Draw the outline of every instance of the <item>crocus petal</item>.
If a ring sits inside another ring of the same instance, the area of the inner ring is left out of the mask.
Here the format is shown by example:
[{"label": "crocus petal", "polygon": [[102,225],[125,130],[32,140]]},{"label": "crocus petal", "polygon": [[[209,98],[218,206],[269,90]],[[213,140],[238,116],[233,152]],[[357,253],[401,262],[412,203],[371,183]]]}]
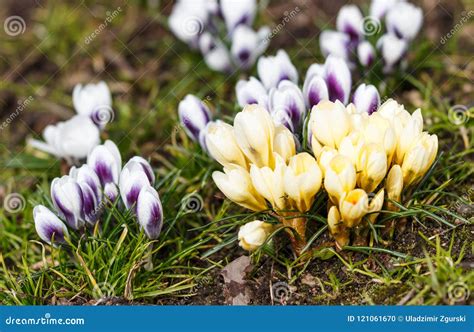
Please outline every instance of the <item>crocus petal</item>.
[{"label": "crocus petal", "polygon": [[326,60],[325,65],[325,79],[328,89],[329,96],[329,100],[333,102],[337,100],[341,101],[344,105],[348,103],[351,86],[351,74],[349,69],[346,63],[343,59],[333,56],[329,56]]},{"label": "crocus petal", "polygon": [[66,225],[52,212],[49,209],[42,205],[37,205],[33,210],[33,216],[35,224],[35,228],[40,238],[49,244],[51,244],[52,239],[56,243],[65,243],[65,237],[68,237],[69,235]]},{"label": "crocus petal", "polygon": [[144,231],[148,238],[152,239],[156,239],[159,235],[161,231],[163,223],[163,211],[160,199],[158,194],[155,189],[150,186],[144,186],[140,191],[137,201],[137,218],[139,223],[141,227]]}]

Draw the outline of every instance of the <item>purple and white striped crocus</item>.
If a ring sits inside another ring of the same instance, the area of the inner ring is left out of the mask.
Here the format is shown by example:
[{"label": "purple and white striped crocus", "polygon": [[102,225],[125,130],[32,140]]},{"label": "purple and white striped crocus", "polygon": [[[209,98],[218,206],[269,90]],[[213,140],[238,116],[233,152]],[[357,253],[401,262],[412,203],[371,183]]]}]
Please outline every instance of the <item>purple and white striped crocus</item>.
[{"label": "purple and white striped crocus", "polygon": [[180,121],[185,130],[187,134],[191,139],[195,141],[199,141],[199,135],[200,133],[211,119],[211,114],[209,109],[200,99],[193,95],[189,94],[179,103],[178,110]]},{"label": "purple and white striped crocus", "polygon": [[163,222],[163,210],[160,198],[158,193],[152,186],[148,185],[144,185],[141,189],[137,198],[136,215],[141,228],[142,228],[149,239],[154,239],[158,238],[162,228]]},{"label": "purple and white striped crocus", "polygon": [[72,167],[70,171],[69,176],[75,180],[76,180],[80,187],[83,198],[83,211],[85,220],[91,225],[95,224],[100,214],[100,208],[102,200],[102,187],[99,179],[97,175],[89,165],[85,164],[80,167],[81,168]]},{"label": "purple and white striped crocus", "polygon": [[327,85],[324,79],[324,65],[319,64],[311,64],[307,71],[303,87],[303,93],[305,100],[306,105],[309,110],[315,105],[316,105],[322,100],[329,100],[329,94]]},{"label": "purple and white striped crocus", "polygon": [[240,25],[252,25],[256,12],[257,7],[256,0],[220,0],[220,10],[224,19],[227,29],[230,35],[234,35],[233,34],[236,28]]},{"label": "purple and white striped crocus", "polygon": [[367,41],[363,41],[357,45],[357,56],[360,64],[364,66],[365,67],[370,67],[374,62],[376,54],[375,55],[375,50],[371,43]]},{"label": "purple and white striped crocus", "polygon": [[266,89],[263,85],[256,77],[251,77],[247,80],[239,80],[236,85],[236,92],[238,105],[242,108],[249,104],[256,104],[267,105],[268,101],[268,97]]},{"label": "purple and white striped crocus", "polygon": [[119,176],[121,167],[121,157],[120,152],[114,142],[108,140],[103,144],[95,147],[89,154],[87,159],[87,163],[95,172],[98,176],[103,187],[106,183],[118,183]]},{"label": "purple and white striped crocus", "polygon": [[380,105],[380,96],[378,91],[375,86],[371,85],[361,84],[355,91],[353,97],[353,102],[355,106],[358,113],[367,113],[370,115],[376,111]]},{"label": "purple and white striped crocus", "polygon": [[383,69],[384,73],[389,73],[393,72],[394,68],[400,64],[404,58],[406,54],[408,47],[408,43],[406,40],[398,38],[395,34],[387,33],[382,36],[377,42],[376,46],[379,49],[383,59],[384,67]]},{"label": "purple and white striped crocus", "polygon": [[65,243],[65,238],[69,236],[68,230],[65,224],[50,210],[46,207],[42,205],[36,205],[33,210],[33,216],[37,233],[42,240],[49,244],[56,243]]},{"label": "purple and white striped crocus", "polygon": [[243,69],[249,69],[254,65],[257,58],[267,49],[269,42],[268,37],[270,33],[270,29],[266,26],[262,27],[257,31],[255,31],[250,27],[246,25],[239,25],[235,30],[233,34],[231,48],[230,50],[234,64]]},{"label": "purple and white striped crocus", "polygon": [[[140,192],[143,187],[153,185],[153,182],[151,182],[146,170],[147,166],[144,167],[142,162],[136,160],[129,160],[123,168],[120,175],[119,185],[119,189],[122,200],[126,208],[129,209],[133,208],[136,212],[136,203]],[[143,159],[144,163],[146,161]],[[152,179],[154,180],[154,176]]]},{"label": "purple and white striped crocus", "polygon": [[258,61],[257,66],[258,75],[265,88],[269,90],[272,88],[277,87],[278,83],[284,80],[288,80],[298,84],[298,75],[297,71],[295,67],[292,63],[288,55],[284,50],[281,49],[277,51],[275,56],[260,57]]},{"label": "purple and white striped crocus", "polygon": [[363,38],[363,17],[361,12],[359,8],[355,5],[346,5],[340,8],[336,21],[336,26],[338,31],[343,32],[349,36],[351,41],[356,43]]},{"label": "purple and white striped crocus", "polygon": [[51,197],[57,212],[66,222],[72,229],[78,229],[84,226],[86,220],[84,213],[84,199],[81,187],[75,179],[67,175],[63,176],[63,177],[54,179],[51,184]]},{"label": "purple and white striped crocus", "polygon": [[285,125],[292,131],[299,129],[306,113],[306,107],[303,94],[298,86],[295,83],[285,80],[280,82],[276,88],[272,88],[269,93],[269,106],[271,114],[276,114],[276,118],[286,119],[285,114],[287,115],[291,122],[291,126],[289,126],[284,121],[278,122]]}]

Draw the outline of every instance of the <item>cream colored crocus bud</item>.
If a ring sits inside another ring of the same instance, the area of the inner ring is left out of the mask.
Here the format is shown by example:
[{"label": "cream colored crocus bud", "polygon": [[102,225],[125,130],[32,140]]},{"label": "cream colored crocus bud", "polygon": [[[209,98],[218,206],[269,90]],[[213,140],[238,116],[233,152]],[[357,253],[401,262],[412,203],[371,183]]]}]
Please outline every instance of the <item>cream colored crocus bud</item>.
[{"label": "cream colored crocus bud", "polygon": [[329,166],[330,161],[331,163],[332,158],[338,155],[338,150],[335,149],[330,147],[324,146],[321,150],[321,152],[318,157],[318,163],[322,172],[324,178],[325,171]]},{"label": "cream colored crocus bud", "polygon": [[323,145],[335,148],[338,148],[341,141],[350,131],[350,116],[345,107],[340,101],[332,102],[326,100],[319,103],[319,104],[313,107],[311,114],[311,125],[312,135]]},{"label": "cream colored crocus bud", "polygon": [[371,223],[375,223],[376,220],[379,214],[378,212],[382,209],[384,201],[384,190],[383,188],[379,190],[379,191],[371,200],[369,203],[368,212],[369,213],[368,218]]},{"label": "cream colored crocus bud", "polygon": [[212,177],[217,186],[224,194],[228,198],[234,202],[244,207],[254,211],[261,211],[267,209],[266,203],[263,197],[257,193],[253,185],[248,171],[240,167],[236,167],[231,169],[224,168],[224,172],[219,172],[217,171],[213,172]]},{"label": "cream colored crocus bud", "polygon": [[294,137],[290,130],[283,125],[279,125],[275,127],[274,147],[273,148],[275,153],[278,153],[287,163],[290,158],[296,154],[296,147]]},{"label": "cream colored crocus bud", "polygon": [[345,226],[351,228],[358,225],[361,221],[362,217],[366,215],[368,211],[368,195],[364,190],[360,189],[354,189],[349,192],[341,198],[339,205],[339,209],[341,217],[344,222]]},{"label": "cream colored crocus bud", "polygon": [[381,145],[372,143],[364,145],[360,154],[358,165],[358,185],[367,192],[371,192],[374,191],[384,178],[387,173],[387,157],[385,151]]},{"label": "cream colored crocus bud", "polygon": [[363,131],[362,131],[364,139],[366,143],[373,143],[382,145],[386,153],[389,165],[390,165],[396,148],[397,142],[397,137],[394,129],[391,125],[390,122],[377,112],[371,115],[367,120],[364,127]]},{"label": "cream colored crocus bud", "polygon": [[406,123],[403,128],[399,133],[397,138],[398,140],[395,156],[395,163],[402,165],[405,155],[410,149],[419,139],[423,129],[423,119],[420,111],[418,108],[411,116]]},{"label": "cream colored crocus bud", "polygon": [[314,201],[314,197],[321,187],[322,179],[322,173],[314,157],[307,153],[303,152],[291,157],[288,166],[285,170],[284,179],[284,189],[289,198],[293,200],[296,204],[297,209],[302,212],[308,211]]},{"label": "cream colored crocus bud", "polygon": [[428,170],[434,161],[438,148],[438,140],[436,135],[430,135],[424,132],[405,154],[401,167],[403,176],[403,182],[406,187],[418,181]]},{"label": "cream colored crocus bud", "polygon": [[264,244],[266,240],[271,233],[273,229],[272,225],[259,220],[254,220],[256,221],[249,222],[244,225],[240,227],[238,234],[239,245],[245,250],[249,251],[253,251],[257,249]]},{"label": "cream colored crocus bud", "polygon": [[236,141],[233,126],[219,120],[214,122],[209,123],[206,128],[206,133],[205,137],[206,145],[210,155],[224,167],[231,168],[236,165],[244,168],[248,167],[246,159],[239,147]]},{"label": "cream colored crocus bud", "polygon": [[354,131],[347,136],[343,138],[338,149],[339,153],[349,158],[356,167],[356,171],[360,171],[360,168],[358,166],[359,161],[361,152],[364,146],[364,141],[361,137],[360,133],[358,131]]},{"label": "cream colored crocus bud", "polygon": [[267,166],[262,167],[252,164],[250,170],[250,175],[253,185],[258,193],[271,203],[274,209],[279,210],[284,210],[288,208],[284,190],[283,179],[286,165],[283,159],[277,154],[275,154],[275,166],[273,169]]},{"label": "cream colored crocus bud", "polygon": [[275,129],[273,122],[270,115],[265,108],[257,104],[248,105],[234,117],[234,131],[237,143],[249,161],[259,167],[269,166],[272,167],[274,162],[273,155],[273,144]]},{"label": "cream colored crocus bud", "polygon": [[341,219],[341,216],[337,207],[333,205],[329,210],[327,219],[328,223],[328,227],[331,234],[334,238],[339,248],[343,247],[349,243],[349,232],[347,228]]},{"label": "cream colored crocus bud", "polygon": [[[393,201],[400,202],[401,200],[401,193],[403,189],[403,177],[401,167],[398,165],[393,165],[390,170],[387,176],[385,183],[385,191],[386,189],[388,199]],[[387,204],[387,209],[393,211],[398,211],[398,207],[394,204],[388,201]]]},{"label": "cream colored crocus bud", "polygon": [[332,202],[336,204],[339,203],[340,198],[350,191],[355,188],[356,182],[356,172],[355,168],[350,159],[345,156],[339,154],[333,157],[326,168],[325,173],[324,186],[329,195]]}]

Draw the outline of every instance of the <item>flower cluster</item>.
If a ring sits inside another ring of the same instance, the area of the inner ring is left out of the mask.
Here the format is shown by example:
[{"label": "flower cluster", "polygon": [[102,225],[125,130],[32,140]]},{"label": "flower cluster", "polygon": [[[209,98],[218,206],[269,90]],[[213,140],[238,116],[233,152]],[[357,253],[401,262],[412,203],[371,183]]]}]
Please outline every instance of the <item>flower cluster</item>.
[{"label": "flower cluster", "polygon": [[[376,64],[377,51],[383,62],[383,73],[390,73],[400,64],[406,55],[410,42],[415,38],[422,26],[423,16],[421,8],[407,2],[399,0],[373,0],[370,9],[370,15],[365,17],[356,5],[345,5],[339,11],[336,22],[337,31],[329,30],[323,31],[320,35],[320,47],[324,56],[336,55],[346,60],[351,67],[358,63],[365,68],[371,67]],[[382,18],[385,22],[386,32],[380,36],[382,29]]]},{"label": "flower cluster", "polygon": [[105,206],[114,204],[120,194],[124,207],[132,210],[145,234],[151,239],[156,239],[161,231],[163,219],[163,212],[159,195],[153,186],[155,179],[151,166],[146,160],[138,156],[133,157],[122,167],[121,155],[116,145],[111,141],[107,141],[102,145],[97,146],[88,154],[87,163],[78,168],[73,166],[70,170],[69,174],[53,180],[51,184],[51,198],[57,215],[43,205],[36,206],[33,211],[33,215],[37,232],[41,239],[48,243],[63,243],[68,235],[68,226],[77,231],[87,226],[95,226]]},{"label": "flower cluster", "polygon": [[105,82],[101,82],[97,84],[76,85],[73,91],[73,104],[77,114],[67,120],[51,125],[46,126],[43,132],[44,142],[33,139],[29,140],[29,144],[33,147],[53,155],[58,158],[64,158],[70,164],[77,164],[79,160],[85,158],[92,149],[100,143],[100,132],[105,126],[105,125],[113,120],[114,113],[111,107],[112,103],[111,94],[109,89]]},{"label": "flower cluster", "polygon": [[174,6],[168,22],[171,30],[179,39],[186,43],[192,48],[200,50],[208,67],[215,71],[227,72],[235,68],[247,69],[253,66],[256,60],[268,47],[270,30],[267,26],[255,31],[251,28],[257,9],[256,0],[245,0],[241,1],[229,0],[178,0]]}]

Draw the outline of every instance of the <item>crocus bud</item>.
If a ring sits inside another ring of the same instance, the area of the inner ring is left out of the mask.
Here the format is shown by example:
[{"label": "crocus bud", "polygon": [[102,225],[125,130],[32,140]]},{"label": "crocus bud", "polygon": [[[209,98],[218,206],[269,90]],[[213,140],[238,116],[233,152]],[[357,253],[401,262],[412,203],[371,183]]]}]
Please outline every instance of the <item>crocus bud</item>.
[{"label": "crocus bud", "polygon": [[266,104],[265,98],[266,99],[268,98],[266,90],[262,83],[254,77],[250,77],[249,80],[239,80],[236,86],[236,92],[238,104],[242,108],[249,104],[262,104],[260,103]]},{"label": "crocus bud", "polygon": [[355,5],[345,5],[340,8],[337,18],[336,23],[337,30],[345,33],[349,35],[351,40],[357,41],[363,37],[363,23],[362,25],[363,19],[362,14],[359,8]]},{"label": "crocus bud", "polygon": [[[308,69],[303,87],[303,94],[305,99],[306,105],[309,109],[318,104],[320,101],[329,99],[328,89],[323,77],[324,72],[324,67],[318,64],[312,64]],[[320,73],[321,69],[323,72]]]},{"label": "crocus bud", "polygon": [[137,205],[136,212],[138,221],[141,227],[149,239],[154,239],[158,238],[162,228],[163,222],[163,211],[161,201],[157,192],[151,185],[146,185],[141,188],[137,200]]},{"label": "crocus bud", "polygon": [[278,210],[283,210],[287,208],[284,189],[283,178],[286,166],[286,165],[282,158],[278,155],[276,155],[275,167],[273,169],[267,166],[259,167],[256,165],[252,164],[250,170],[250,175],[253,185],[258,193],[271,203],[274,208]]},{"label": "crocus bud", "polygon": [[136,211],[136,203],[140,192],[142,188],[146,186],[150,186],[151,184],[143,168],[139,162],[129,161],[123,168],[120,174],[119,187],[121,196],[124,203],[127,209],[134,207]]},{"label": "crocus bud", "polygon": [[343,104],[347,104],[348,102],[351,89],[351,74],[346,62],[341,58],[334,56],[330,55],[326,60],[325,65],[325,79],[328,89],[329,96],[329,100],[334,102],[337,100],[341,101]]},{"label": "crocus bud", "polygon": [[50,244],[54,241],[54,243],[65,243],[65,237],[68,237],[69,235],[66,225],[52,212],[49,209],[42,205],[36,205],[33,210],[33,216],[35,224],[35,228],[40,238],[44,241]]},{"label": "crocus bud", "polygon": [[324,146],[320,151],[319,156],[317,156],[318,160],[318,163],[324,178],[324,175],[326,170],[329,166],[329,164],[333,158],[337,155],[338,155],[338,150],[335,149],[330,147]]},{"label": "crocus bud", "polygon": [[355,189],[350,191],[341,198],[339,205],[339,209],[343,222],[346,227],[351,228],[357,226],[360,222],[363,216],[367,215],[368,209],[368,195],[364,190],[360,189]]},{"label": "crocus bud", "polygon": [[408,45],[405,39],[399,39],[395,34],[387,33],[380,38],[377,42],[377,48],[379,48],[382,55],[383,60],[384,64],[384,72],[388,73],[392,72],[395,67],[400,63],[402,59],[405,55]]},{"label": "crocus bud", "polygon": [[130,163],[137,163],[141,166],[147,177],[151,185],[153,185],[155,181],[155,176],[152,168],[148,161],[143,158],[144,157],[138,156],[133,156],[127,163],[124,167],[125,167]]},{"label": "crocus bud", "polygon": [[232,69],[232,64],[231,57],[229,51],[222,41],[217,38],[213,36],[208,32],[204,32],[199,38],[199,47],[204,57],[204,61],[210,69],[220,72],[228,72]]},{"label": "crocus bud", "polygon": [[324,186],[330,197],[333,202],[335,203],[339,202],[340,198],[350,191],[355,188],[356,182],[356,171],[354,166],[350,160],[346,157],[340,154],[333,157],[326,168],[324,182]]},{"label": "crocus bud", "polygon": [[117,186],[115,183],[111,182],[104,185],[104,194],[110,201],[111,202],[115,202],[115,201],[119,195],[119,191]]},{"label": "crocus bud", "polygon": [[365,112],[370,115],[377,110],[380,105],[380,97],[378,92],[375,86],[371,85],[361,84],[356,90],[353,97],[353,102],[358,112]]},{"label": "crocus bud", "polygon": [[289,129],[282,125],[279,125],[275,127],[274,147],[273,148],[275,153],[279,154],[286,163],[290,158],[296,154],[296,147],[295,140],[293,135]]},{"label": "crocus bud", "polygon": [[396,148],[395,158],[395,162],[400,165],[402,164],[404,159],[405,155],[408,151],[418,140],[423,130],[423,120],[421,110],[417,109],[412,115],[408,117],[406,122],[402,129],[399,132],[398,140]]},{"label": "crocus bud", "polygon": [[335,103],[328,101],[321,101],[318,105],[314,106],[311,112],[311,117],[310,119],[312,128],[312,135],[322,144],[333,148],[337,148],[344,137],[349,133],[350,127],[350,117],[345,108],[339,101]]},{"label": "crocus bud", "polygon": [[84,86],[81,84],[76,85],[73,90],[73,104],[75,109],[78,114],[90,117],[97,125],[102,126],[108,122],[113,118],[112,103],[112,99],[110,91],[106,83],[102,81],[96,84],[88,84]]},{"label": "crocus bud", "polygon": [[224,168],[224,172],[219,172],[217,171],[213,172],[212,177],[217,186],[224,194],[228,198],[232,201],[244,207],[254,211],[262,211],[267,209],[265,199],[259,194],[258,194],[253,185],[249,174],[245,169],[238,167],[231,169]]},{"label": "crocus bud", "polygon": [[191,47],[196,48],[199,37],[208,21],[210,11],[208,6],[206,6],[206,2],[200,1],[179,1],[174,5],[168,20],[169,27],[175,36],[182,41],[186,43]]},{"label": "crocus bud", "polygon": [[292,127],[296,129],[301,127],[301,125],[306,113],[306,108],[304,98],[302,92],[296,84],[290,81],[285,80],[280,82],[277,88],[270,89],[269,99],[270,109],[272,113],[276,113],[280,112],[288,114],[289,117],[292,123]]},{"label": "crocus bud", "polygon": [[349,243],[349,232],[347,228],[344,224],[342,220],[338,209],[336,206],[332,206],[329,210],[328,215],[328,219],[327,217],[329,231],[336,241],[337,245],[341,248],[345,246]]},{"label": "crocus bud", "polygon": [[234,117],[234,131],[237,143],[244,154],[252,163],[259,167],[270,166],[273,164],[273,141],[275,130],[274,125],[269,113],[262,107],[258,105],[248,105]]},{"label": "crocus bud", "polygon": [[[388,199],[397,202],[401,202],[401,193],[403,189],[403,176],[401,168],[399,165],[393,165],[388,174],[385,183],[385,191],[386,189]],[[387,209],[393,211],[399,211],[398,207],[394,204],[390,202],[387,202]]]},{"label": "crocus bud", "polygon": [[241,0],[237,1],[233,0],[220,0],[220,9],[226,25],[228,32],[232,34],[235,28],[240,24],[251,25],[254,19],[256,11],[256,0]]},{"label": "crocus bud", "polygon": [[179,103],[178,110],[180,121],[186,132],[189,137],[195,141],[198,140],[200,131],[204,129],[207,124],[211,119],[211,114],[209,108],[199,99],[193,95],[189,94]]},{"label": "crocus bud", "polygon": [[265,51],[269,43],[268,35],[271,33],[268,27],[261,27],[257,32],[245,25],[240,25],[235,28],[232,38],[231,54],[235,64],[243,69],[247,69],[252,67],[259,56]]},{"label": "crocus bud", "polygon": [[401,167],[403,175],[403,181],[405,186],[408,186],[418,181],[428,170],[434,161],[438,148],[438,140],[436,135],[430,135],[426,133],[423,133],[405,154]]},{"label": "crocus bud", "polygon": [[414,39],[420,30],[422,25],[423,19],[423,14],[422,9],[408,2],[401,1],[397,3],[387,12],[386,17],[387,30],[391,33],[395,34],[398,38],[402,38],[406,40],[410,40]]},{"label": "crocus bud", "polygon": [[43,132],[44,142],[36,140],[30,140],[29,143],[33,147],[51,154],[59,158],[65,158],[70,164],[73,163],[70,159],[81,159],[86,157],[89,151],[100,143],[99,130],[92,120],[88,116],[76,115],[69,120],[52,125],[47,126]]},{"label": "crocus bud", "polygon": [[363,130],[361,130],[364,139],[366,143],[373,143],[382,145],[384,147],[387,157],[387,164],[390,165],[394,154],[396,149],[397,139],[394,128],[391,126],[390,122],[382,116],[376,112],[369,117],[365,123],[365,126]]},{"label": "crocus bud", "polygon": [[89,165],[85,164],[78,168],[72,166],[70,170],[69,175],[79,183],[86,183],[92,190],[95,196],[98,203],[99,204],[102,198],[102,188],[99,177]]},{"label": "crocus bud", "polygon": [[121,157],[120,152],[114,142],[107,140],[104,144],[96,147],[90,152],[87,159],[87,163],[95,172],[98,176],[103,186],[108,183],[118,183],[121,166]]},{"label": "crocus bud", "polygon": [[382,209],[384,201],[384,190],[382,187],[375,196],[373,196],[369,203],[368,210],[368,214],[369,212],[368,218],[371,223],[375,223],[376,220],[379,214],[378,212]]},{"label": "crocus bud", "polygon": [[375,50],[371,43],[367,41],[363,41],[357,45],[357,54],[359,62],[365,67],[368,67],[372,65],[375,59]]},{"label": "crocus bud", "polygon": [[82,192],[80,187],[76,180],[69,176],[62,176],[64,177],[54,179],[51,184],[51,196],[54,206],[61,217],[66,220],[66,222],[72,229],[78,229],[84,226],[85,219],[84,218],[84,201]]},{"label": "crocus bud", "polygon": [[311,208],[316,194],[320,189],[322,181],[322,173],[314,157],[307,153],[303,152],[291,157],[288,166],[285,170],[284,177],[284,191],[288,194],[289,198],[295,201],[297,209],[302,212],[306,212]]},{"label": "crocus bud", "polygon": [[299,82],[298,81],[298,74],[288,55],[285,51],[281,49],[277,51],[276,56],[260,57],[257,64],[258,75],[263,84],[267,90],[277,86],[279,82],[285,80],[289,80],[295,83]]},{"label": "crocus bud", "polygon": [[83,213],[84,219],[87,223],[91,225],[95,225],[95,224],[98,219],[100,212],[100,203],[96,197],[94,192],[88,184],[84,182],[80,182],[79,185],[81,190],[83,202]]},{"label": "crocus bud", "polygon": [[240,227],[238,234],[239,245],[245,250],[249,251],[253,251],[260,247],[266,240],[271,233],[273,229],[272,225],[259,220],[254,220],[256,221],[249,222],[244,225]]},{"label": "crocus bud", "polygon": [[341,154],[349,158],[356,167],[356,171],[358,172],[360,171],[359,164],[359,159],[364,146],[364,142],[359,132],[353,131],[347,136],[343,138],[340,144],[338,151]]},{"label": "crocus bud", "polygon": [[321,51],[324,57],[331,55],[341,58],[348,61],[350,54],[350,36],[342,32],[327,30],[323,30],[320,35],[319,40]]},{"label": "crocus bud", "polygon": [[237,144],[234,132],[234,128],[230,125],[219,120],[209,123],[206,129],[206,137],[205,137],[207,149],[210,155],[224,167],[231,168],[236,165],[246,169],[248,167],[246,158]]},{"label": "crocus bud", "polygon": [[389,10],[400,0],[373,0],[371,1],[370,10],[370,16],[379,19],[379,20],[383,18],[388,11]]},{"label": "crocus bud", "polygon": [[362,149],[360,155],[357,169],[361,171],[358,174],[358,185],[367,192],[371,192],[374,191],[384,178],[387,173],[387,156],[382,146],[378,144],[366,144]]}]

